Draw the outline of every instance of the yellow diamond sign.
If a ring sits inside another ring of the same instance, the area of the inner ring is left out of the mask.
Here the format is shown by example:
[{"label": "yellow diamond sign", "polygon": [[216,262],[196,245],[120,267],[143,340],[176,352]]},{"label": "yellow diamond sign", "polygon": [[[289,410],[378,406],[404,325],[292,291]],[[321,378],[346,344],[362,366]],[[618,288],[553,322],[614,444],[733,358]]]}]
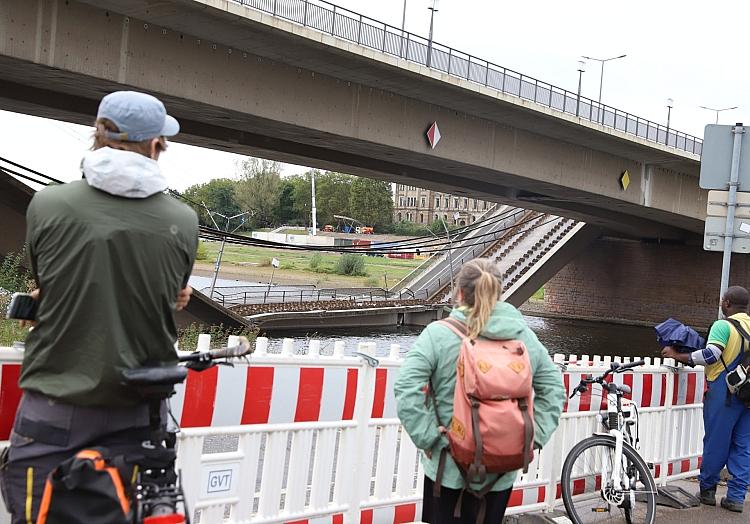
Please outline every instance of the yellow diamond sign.
[{"label": "yellow diamond sign", "polygon": [[623,190],[627,190],[627,189],[630,184],[630,177],[629,173],[626,169],[620,177],[620,184]]}]

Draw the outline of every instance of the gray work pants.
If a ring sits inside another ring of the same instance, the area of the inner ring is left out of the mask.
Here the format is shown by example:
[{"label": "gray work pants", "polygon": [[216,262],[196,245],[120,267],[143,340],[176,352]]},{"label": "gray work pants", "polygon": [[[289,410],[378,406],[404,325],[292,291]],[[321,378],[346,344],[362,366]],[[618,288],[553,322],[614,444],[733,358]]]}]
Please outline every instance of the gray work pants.
[{"label": "gray work pants", "polygon": [[127,454],[138,449],[142,441],[148,438],[149,412],[146,404],[130,408],[81,407],[63,403],[32,391],[25,391],[16,414],[9,447],[3,453],[0,469],[0,485],[6,507],[12,516],[12,524],[32,524],[36,522],[39,505],[47,476],[57,465],[82,449],[94,447],[106,447],[112,456]]}]

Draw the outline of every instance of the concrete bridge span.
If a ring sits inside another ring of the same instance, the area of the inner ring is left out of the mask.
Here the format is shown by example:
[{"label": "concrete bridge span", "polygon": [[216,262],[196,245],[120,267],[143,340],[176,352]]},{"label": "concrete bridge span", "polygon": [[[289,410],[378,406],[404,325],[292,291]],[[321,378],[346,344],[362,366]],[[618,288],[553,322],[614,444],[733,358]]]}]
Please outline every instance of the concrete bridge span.
[{"label": "concrete bridge span", "polygon": [[[184,131],[179,140],[198,145],[341,171],[501,202],[585,221],[629,237],[686,239],[702,231],[707,195],[697,187],[698,157],[516,98],[315,31],[226,0],[107,0],[86,2],[54,0],[6,0],[0,8],[0,108],[81,123],[91,123],[100,96],[114,89],[132,88],[157,93],[180,120]],[[438,122],[443,140],[432,150],[424,135],[431,122]],[[632,183],[624,190],[619,179],[627,171]]]}]

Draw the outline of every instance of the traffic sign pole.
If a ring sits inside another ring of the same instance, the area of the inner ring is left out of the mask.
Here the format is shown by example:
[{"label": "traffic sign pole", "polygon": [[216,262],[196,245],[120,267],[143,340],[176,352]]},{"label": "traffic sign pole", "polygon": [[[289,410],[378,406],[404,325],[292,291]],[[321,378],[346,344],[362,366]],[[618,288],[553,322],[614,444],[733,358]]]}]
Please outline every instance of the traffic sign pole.
[{"label": "traffic sign pole", "polygon": [[730,180],[728,185],[727,216],[725,231],[725,239],[723,253],[722,269],[719,302],[719,307],[718,318],[722,319],[721,302],[722,298],[728,287],[734,231],[734,224],[737,196],[737,191],[739,183],[739,170],[742,148],[742,135],[746,132],[742,124],[738,124],[732,128],[733,138],[733,144],[731,165]]}]

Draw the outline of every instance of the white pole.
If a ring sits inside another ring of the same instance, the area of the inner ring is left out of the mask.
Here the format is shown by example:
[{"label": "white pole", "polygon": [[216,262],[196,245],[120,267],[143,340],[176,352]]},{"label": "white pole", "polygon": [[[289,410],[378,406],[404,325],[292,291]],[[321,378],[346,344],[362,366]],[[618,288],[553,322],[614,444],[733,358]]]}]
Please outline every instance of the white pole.
[{"label": "white pole", "polygon": [[317,225],[317,219],[316,200],[315,177],[315,173],[313,170],[311,177],[311,185],[312,207],[312,235],[316,237]]},{"label": "white pole", "polygon": [[742,124],[738,124],[732,128],[733,138],[733,147],[729,186],[727,209],[727,219],[725,229],[725,237],[723,255],[718,319],[722,319],[721,302],[722,298],[728,287],[734,230],[737,191],[739,183],[739,168],[741,156],[742,135],[746,132]]},{"label": "white pole", "polygon": [[404,0],[403,7],[402,19],[401,36],[400,48],[399,57],[403,56],[404,43],[405,23],[407,0]]}]

